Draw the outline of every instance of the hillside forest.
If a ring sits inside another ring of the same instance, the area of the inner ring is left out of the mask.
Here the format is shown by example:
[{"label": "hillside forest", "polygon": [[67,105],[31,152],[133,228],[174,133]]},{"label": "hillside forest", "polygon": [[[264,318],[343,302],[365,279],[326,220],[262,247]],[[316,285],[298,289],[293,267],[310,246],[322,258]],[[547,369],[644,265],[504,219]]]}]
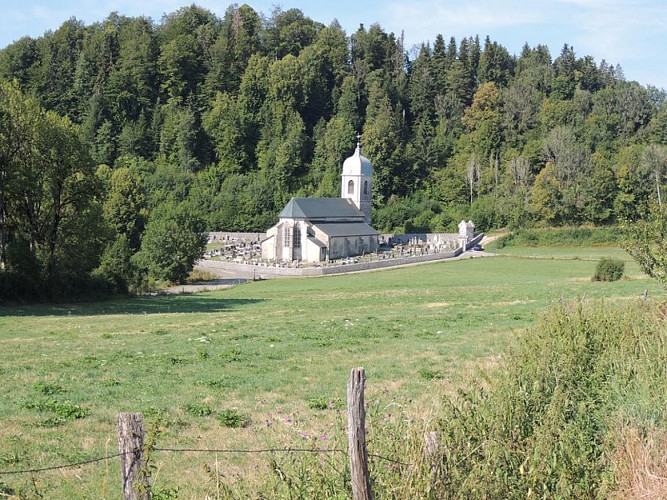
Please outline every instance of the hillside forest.
[{"label": "hillside forest", "polygon": [[182,282],[205,244],[204,231],[263,231],[276,221],[278,212],[292,196],[339,196],[340,167],[361,134],[362,152],[374,163],[373,224],[379,231],[450,231],[462,218],[473,219],[479,229],[588,224],[603,225],[640,218],[652,203],[662,204],[667,158],[667,95],[664,90],[626,80],[620,66],[578,55],[567,43],[552,53],[548,46],[524,46],[520,54],[511,54],[501,43],[477,36],[460,39],[439,34],[422,47],[405,48],[402,34],[388,33],[377,23],[348,34],[335,21],[327,27],[297,10],[276,8],[268,17],[246,5],[233,4],[221,18],[195,4],[164,16],[160,21],[111,13],[103,22],[87,25],[73,18],[39,38],[23,37],[0,51],[0,297],[36,296],[57,289],[60,297],[91,288],[108,292],[145,288],[154,280]]}]

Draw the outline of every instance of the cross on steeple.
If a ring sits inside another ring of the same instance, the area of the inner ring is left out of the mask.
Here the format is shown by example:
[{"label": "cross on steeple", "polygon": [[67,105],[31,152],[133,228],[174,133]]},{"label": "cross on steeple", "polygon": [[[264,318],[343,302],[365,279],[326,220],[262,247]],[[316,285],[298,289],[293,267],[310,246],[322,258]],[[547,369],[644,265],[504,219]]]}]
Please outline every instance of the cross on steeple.
[{"label": "cross on steeple", "polygon": [[356,136],[357,140],[357,148],[360,149],[360,140],[362,136],[358,133]]}]

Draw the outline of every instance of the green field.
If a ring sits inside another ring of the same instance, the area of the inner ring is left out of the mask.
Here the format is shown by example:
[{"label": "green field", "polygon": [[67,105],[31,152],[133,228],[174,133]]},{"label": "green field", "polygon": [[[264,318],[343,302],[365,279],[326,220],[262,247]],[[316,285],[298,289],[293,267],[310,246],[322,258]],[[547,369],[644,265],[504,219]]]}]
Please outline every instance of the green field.
[{"label": "green field", "polygon": [[[501,255],[510,256],[549,259],[591,260],[596,261],[603,257],[618,259],[623,261],[629,266],[634,263],[632,257],[622,249],[617,247],[595,246],[589,246],[571,247],[567,246],[559,247],[557,246],[548,248],[542,247],[507,247],[499,249],[490,244],[488,251]],[[635,272],[637,268],[633,266],[630,271]]]},{"label": "green field", "polygon": [[[339,407],[345,399],[346,383],[351,367],[365,366],[367,374],[367,403],[380,413],[387,409],[419,417],[444,394],[461,385],[479,368],[491,367],[512,341],[512,333],[527,328],[546,307],[560,300],[586,296],[590,300],[624,301],[640,297],[647,289],[651,297],[665,297],[665,291],[647,277],[619,250],[611,248],[503,248],[514,256],[470,259],[346,276],[256,282],[221,291],[193,295],[148,297],[90,304],[0,308],[0,472],[75,462],[116,452],[115,418],[119,411],[142,411],[149,423],[160,422],[159,447],[238,448],[315,445],[340,427]],[[119,464],[114,460],[73,469],[32,475],[0,476],[0,486],[26,496],[40,494],[50,498],[121,498]],[[210,456],[157,453],[154,480],[162,490],[178,486],[185,498],[204,496],[211,488],[210,474],[203,467],[216,459]],[[260,481],[266,469],[261,457],[220,456],[227,481]],[[599,256],[623,257],[626,262],[626,278],[612,284],[590,281]],[[250,417],[250,427],[229,430],[215,418],[229,408]],[[331,409],[318,408],[331,400]]]}]

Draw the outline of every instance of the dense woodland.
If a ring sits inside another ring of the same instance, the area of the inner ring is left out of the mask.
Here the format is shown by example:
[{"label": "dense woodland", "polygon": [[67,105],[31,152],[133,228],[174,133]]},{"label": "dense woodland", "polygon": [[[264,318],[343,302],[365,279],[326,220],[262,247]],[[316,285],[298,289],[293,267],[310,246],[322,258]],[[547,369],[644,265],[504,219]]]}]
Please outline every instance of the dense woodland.
[{"label": "dense woodland", "polygon": [[139,289],[152,280],[183,280],[204,243],[201,234],[204,230],[262,231],[274,223],[278,212],[291,196],[338,196],[341,162],[352,153],[359,133],[364,154],[374,163],[373,223],[380,231],[450,231],[461,218],[473,219],[480,229],[537,225],[606,224],[638,218],[651,202],[661,203],[667,159],[667,96],[663,90],[626,81],[620,67],[577,54],[567,43],[554,56],[546,46],[526,47],[517,56],[497,42],[473,36],[459,40],[437,34],[431,44],[406,49],[400,36],[373,25],[347,35],[336,21],[327,27],[295,10],[276,9],[267,17],[246,5],[230,5],[222,19],[195,4],[165,16],[160,22],[113,13],[103,22],[87,26],[73,18],[38,39],[23,37],[0,52],[0,296],[32,295],[37,285],[73,291],[87,283],[110,290]]}]

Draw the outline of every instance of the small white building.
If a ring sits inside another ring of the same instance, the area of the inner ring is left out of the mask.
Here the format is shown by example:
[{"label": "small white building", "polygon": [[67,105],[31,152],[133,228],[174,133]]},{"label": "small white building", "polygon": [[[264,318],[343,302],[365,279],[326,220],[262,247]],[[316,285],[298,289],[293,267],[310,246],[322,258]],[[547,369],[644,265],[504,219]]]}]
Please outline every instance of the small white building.
[{"label": "small white building", "polygon": [[372,163],[361,154],[360,146],[358,142],[354,154],[344,161],[341,183],[341,198],[292,198],[280,213],[278,223],[268,230],[266,239],[261,242],[262,258],[274,261],[297,261],[318,262],[355,256],[378,251],[378,232],[370,226],[371,218],[371,203]]},{"label": "small white building", "polygon": [[458,224],[459,232],[459,236],[466,239],[467,242],[473,239],[475,235],[474,233],[475,225],[470,219],[467,223],[464,219]]}]

